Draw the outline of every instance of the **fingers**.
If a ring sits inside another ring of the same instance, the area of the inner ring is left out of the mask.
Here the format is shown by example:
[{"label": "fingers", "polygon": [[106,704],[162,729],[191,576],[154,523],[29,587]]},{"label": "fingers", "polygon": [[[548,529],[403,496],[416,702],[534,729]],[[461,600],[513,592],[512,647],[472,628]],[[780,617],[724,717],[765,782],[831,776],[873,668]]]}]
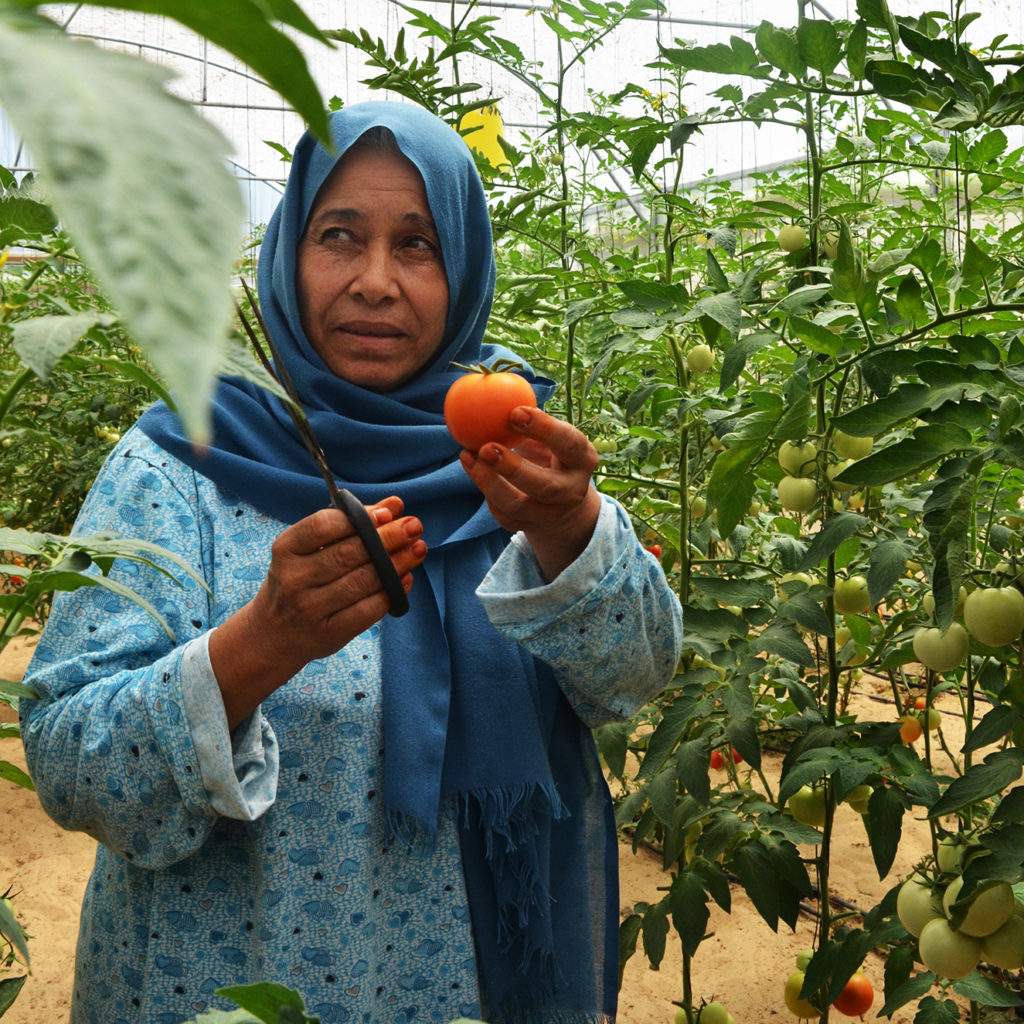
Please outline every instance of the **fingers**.
[{"label": "fingers", "polygon": [[[329,507],[319,510],[285,530],[278,539],[281,551],[300,556],[312,554],[329,545],[357,534],[346,516],[340,509]],[[396,496],[391,496],[366,507],[371,519],[380,527],[400,517],[404,507],[402,500]]]},{"label": "fingers", "polygon": [[516,449],[528,453],[540,451],[541,447],[548,449],[553,454],[564,469],[585,471],[589,477],[597,467],[599,461],[596,450],[584,434],[571,424],[552,416],[540,409],[522,406],[514,410],[510,416],[511,423],[528,440],[537,443],[530,445],[517,445]]}]

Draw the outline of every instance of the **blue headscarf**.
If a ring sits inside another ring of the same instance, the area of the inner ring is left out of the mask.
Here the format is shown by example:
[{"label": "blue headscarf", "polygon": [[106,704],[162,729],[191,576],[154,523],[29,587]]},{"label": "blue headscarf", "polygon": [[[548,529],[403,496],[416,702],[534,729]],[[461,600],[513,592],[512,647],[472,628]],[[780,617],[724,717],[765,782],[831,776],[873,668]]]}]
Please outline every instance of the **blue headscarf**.
[{"label": "blue headscarf", "polygon": [[[384,732],[384,799],[393,833],[410,848],[429,845],[436,833],[440,800],[459,801],[463,860],[485,1010],[492,1021],[591,1024],[613,1017],[617,985],[617,904],[614,824],[589,733],[572,711],[549,670],[492,628],[473,592],[508,541],[458,460],[459,448],[444,426],[441,404],[458,371],[451,366],[515,357],[507,350],[482,343],[494,291],[495,268],[488,208],[472,155],[460,136],[441,120],[413,105],[373,101],[331,115],[332,154],[307,132],[295,149],[286,191],[269,224],[259,257],[258,290],[262,315],[337,481],[367,504],[398,493],[409,513],[422,519],[430,551],[410,596],[410,613],[381,623]],[[319,189],[338,160],[360,136],[373,126],[386,126],[421,175],[439,237],[449,289],[449,312],[441,350],[414,378],[388,394],[369,391],[336,376],[312,348],[301,327],[295,283],[298,245]],[[154,441],[221,486],[287,523],[297,521],[329,503],[325,486],[280,400],[242,380],[221,380],[213,407],[214,431],[210,450],[198,452],[182,433],[178,418],[160,403],[144,415],[139,425]],[[541,405],[555,386],[525,369]]]}]

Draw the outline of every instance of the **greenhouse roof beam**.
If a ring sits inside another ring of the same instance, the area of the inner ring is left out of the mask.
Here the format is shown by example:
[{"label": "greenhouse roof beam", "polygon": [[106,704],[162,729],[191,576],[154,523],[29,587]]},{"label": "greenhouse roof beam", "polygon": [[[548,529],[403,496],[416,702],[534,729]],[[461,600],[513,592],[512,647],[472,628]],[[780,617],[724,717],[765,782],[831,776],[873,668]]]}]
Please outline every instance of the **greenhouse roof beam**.
[{"label": "greenhouse roof beam", "polygon": [[[664,15],[643,15],[633,20],[640,21],[644,20],[711,27],[754,30],[759,26],[753,23],[729,22]],[[506,10],[515,10],[532,11],[536,9],[537,4],[509,2],[502,0],[424,0],[428,3],[449,6],[453,3],[457,6],[468,6]],[[388,0],[394,6],[403,7],[401,0]]]}]

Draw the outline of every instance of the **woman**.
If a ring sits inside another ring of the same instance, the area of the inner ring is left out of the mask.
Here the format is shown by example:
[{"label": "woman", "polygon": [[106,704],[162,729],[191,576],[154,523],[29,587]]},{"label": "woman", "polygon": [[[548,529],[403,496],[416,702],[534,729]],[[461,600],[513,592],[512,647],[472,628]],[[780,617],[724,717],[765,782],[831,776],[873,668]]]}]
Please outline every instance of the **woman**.
[{"label": "woman", "polygon": [[[72,1016],[73,1024],[174,1024],[227,1002],[213,993],[221,986],[270,979],[300,990],[308,1012],[325,1021],[447,1021],[464,1015],[496,1021],[600,1022],[614,1019],[616,984],[616,850],[612,814],[588,727],[629,715],[672,677],[680,644],[680,610],[655,561],[639,547],[624,512],[592,487],[593,448],[574,427],[525,406],[512,415],[524,443],[460,453],[442,424],[441,401],[460,364],[507,356],[482,343],[495,277],[487,208],[470,152],[456,133],[423,109],[369,102],[332,116],[333,155],[306,135],[296,150],[287,189],[262,244],[258,280],[262,312],[334,474],[367,506],[410,598],[409,614],[390,618],[382,586],[344,513],[326,506],[325,486],[278,400],[237,380],[221,382],[211,449],[195,451],[166,407],[156,406],[123,439],[89,493],[78,530],[115,529],[165,545],[201,572],[211,590],[127,565],[110,574],[151,601],[173,628],[174,641],[138,606],[96,587],[58,597],[28,677],[40,700],[22,703],[24,743],[41,800],[55,820],[101,841],[83,908]],[[541,401],[551,385],[530,375]]]}]

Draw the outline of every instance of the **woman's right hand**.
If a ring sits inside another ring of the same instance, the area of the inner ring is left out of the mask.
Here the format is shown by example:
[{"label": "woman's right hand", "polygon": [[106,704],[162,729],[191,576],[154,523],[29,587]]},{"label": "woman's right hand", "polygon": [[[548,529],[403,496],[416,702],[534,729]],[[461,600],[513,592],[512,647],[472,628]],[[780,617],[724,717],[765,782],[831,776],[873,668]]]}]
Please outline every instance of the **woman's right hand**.
[{"label": "woman's right hand", "polygon": [[[363,545],[343,511],[326,507],[282,531],[272,546],[270,568],[256,596],[211,634],[209,652],[231,729],[247,717],[263,699],[298,672],[307,662],[332,655],[389,612],[389,600]],[[395,496],[367,508],[407,592],[412,586],[412,570],[424,561],[427,551],[420,520],[402,515],[403,502]]]}]

